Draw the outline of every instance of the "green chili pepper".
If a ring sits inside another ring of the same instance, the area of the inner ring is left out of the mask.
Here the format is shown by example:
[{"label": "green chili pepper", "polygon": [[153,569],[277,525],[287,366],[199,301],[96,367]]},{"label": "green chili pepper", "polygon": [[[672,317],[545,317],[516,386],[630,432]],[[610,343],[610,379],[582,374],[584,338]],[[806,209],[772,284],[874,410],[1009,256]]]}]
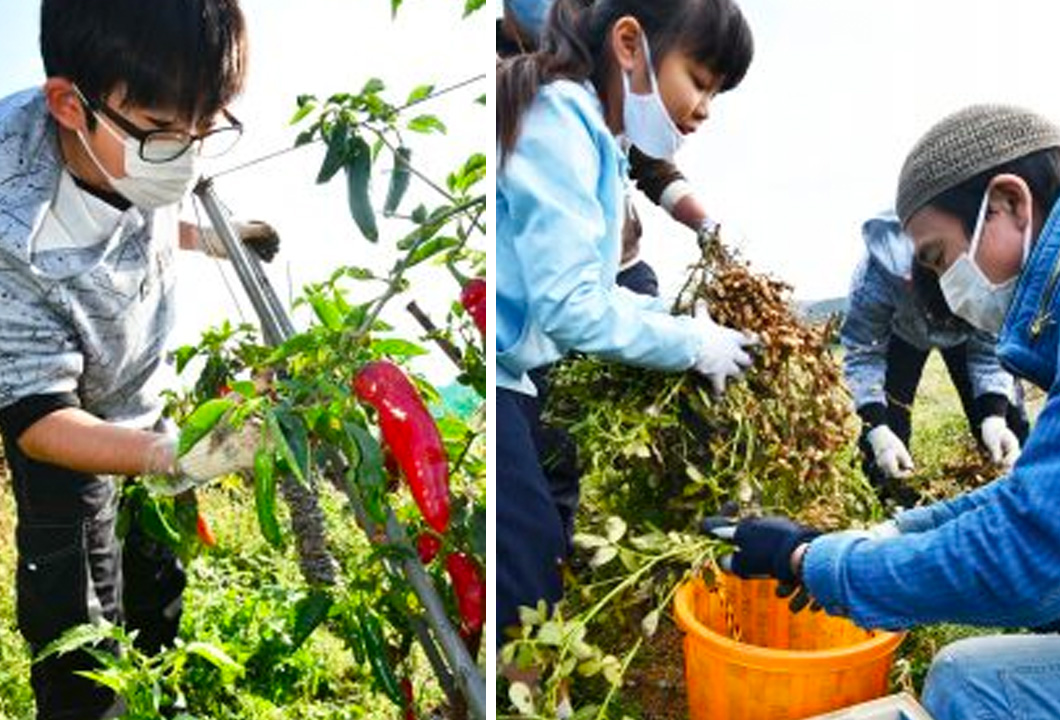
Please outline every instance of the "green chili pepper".
[{"label": "green chili pepper", "polygon": [[386,645],[379,618],[365,608],[360,608],[359,615],[361,630],[365,645],[365,650],[375,678],[383,692],[399,707],[405,708],[405,700],[398,681],[386,653]]},{"label": "green chili pepper", "polygon": [[165,512],[158,499],[146,493],[141,504],[139,514],[141,526],[148,535],[174,550],[179,549],[181,542],[181,536],[165,516]]},{"label": "green chili pepper", "polygon": [[206,401],[195,409],[183,422],[178,441],[177,456],[182,456],[216,426],[226,412],[233,407],[234,403],[231,399],[223,398],[215,398]]},{"label": "green chili pepper", "polygon": [[409,163],[411,156],[411,149],[403,146],[397,148],[394,154],[394,167],[390,179],[388,190],[383,209],[384,215],[391,215],[396,211],[409,185],[411,173]]},{"label": "green chili pepper", "polygon": [[345,164],[347,156],[348,130],[348,124],[340,122],[333,126],[330,135],[327,139],[327,151],[315,181],[319,184],[327,183]]},{"label": "green chili pepper", "polygon": [[254,464],[255,486],[255,501],[260,528],[263,536],[273,547],[281,547],[283,543],[283,538],[276,515],[276,494],[275,461],[272,449],[262,448],[256,452]]},{"label": "green chili pepper", "polygon": [[297,650],[320,624],[327,619],[333,600],[330,594],[326,590],[317,588],[312,590],[297,603],[295,610],[295,621],[291,636],[291,651]]},{"label": "green chili pepper", "polygon": [[369,198],[369,184],[371,172],[371,150],[363,138],[357,137],[351,141],[351,152],[344,167],[347,180],[347,198],[351,215],[364,237],[373,242],[378,241],[378,230],[376,225],[375,214]]}]

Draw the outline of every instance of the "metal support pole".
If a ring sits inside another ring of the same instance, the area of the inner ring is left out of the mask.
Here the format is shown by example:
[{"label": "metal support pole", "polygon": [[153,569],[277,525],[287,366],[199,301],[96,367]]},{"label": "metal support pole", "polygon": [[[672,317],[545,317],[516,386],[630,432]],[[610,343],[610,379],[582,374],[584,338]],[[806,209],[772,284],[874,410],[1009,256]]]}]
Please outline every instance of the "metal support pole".
[{"label": "metal support pole", "polygon": [[[203,179],[193,191],[199,198],[259,318],[265,342],[273,346],[281,344],[295,333],[294,327],[275,293],[256,256],[246,250],[231,223],[222,209],[210,179]],[[476,720],[487,720],[485,679],[446,615],[443,603],[418,557],[408,557],[400,564],[406,578],[425,610],[424,614],[459,688],[468,702],[469,709]],[[388,542],[397,545],[409,543],[404,529],[388,506],[385,530]],[[356,501],[354,508],[361,516],[364,504]],[[437,651],[427,650],[428,656],[437,657]],[[371,522],[363,527],[371,528]]]}]

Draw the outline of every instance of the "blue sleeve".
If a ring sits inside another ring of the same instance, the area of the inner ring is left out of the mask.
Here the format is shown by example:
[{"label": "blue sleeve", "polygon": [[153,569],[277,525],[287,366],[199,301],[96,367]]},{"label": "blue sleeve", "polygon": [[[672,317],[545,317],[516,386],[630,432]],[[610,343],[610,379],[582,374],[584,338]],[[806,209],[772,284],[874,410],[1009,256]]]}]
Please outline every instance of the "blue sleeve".
[{"label": "blue sleeve", "polygon": [[[692,319],[651,311],[606,280],[608,266],[617,265],[618,252],[617,219],[607,217],[608,208],[618,212],[622,186],[616,163],[606,155],[614,150],[601,144],[578,106],[559,93],[541,93],[523,120],[519,141],[505,162],[504,172],[498,176],[512,220],[512,244],[525,286],[529,311],[543,332],[564,351],[577,350],[632,364],[668,370],[684,370],[693,365],[702,341]],[[615,178],[601,176],[613,171]]]},{"label": "blue sleeve", "polygon": [[902,628],[920,624],[943,622],[1010,627],[1035,626],[1060,618],[1060,512],[1056,511],[1060,490],[1060,453],[1056,452],[1060,429],[1060,395],[1054,387],[1020,459],[1010,475],[983,489],[968,505],[954,504],[956,515],[934,529],[876,541],[854,533],[837,533],[820,537],[811,544],[804,559],[804,578],[809,590],[830,612],[847,615],[863,627]]},{"label": "blue sleeve", "polygon": [[917,533],[937,528],[966,512],[993,501],[994,496],[1000,491],[1002,478],[981,487],[953,498],[941,501],[928,506],[918,507],[903,511],[894,518],[900,531],[904,533]]},{"label": "blue sleeve", "polygon": [[978,398],[989,393],[1002,395],[1012,403],[1014,396],[1014,381],[1011,375],[1002,368],[996,353],[996,337],[980,331],[975,331],[969,337],[967,345],[967,364],[974,397]]},{"label": "blue sleeve", "polygon": [[887,367],[887,351],[892,332],[892,321],[895,311],[887,274],[867,255],[856,270],[852,281],[848,311],[841,328],[840,337],[844,352],[844,376],[857,409],[873,403],[886,404],[884,387]]}]

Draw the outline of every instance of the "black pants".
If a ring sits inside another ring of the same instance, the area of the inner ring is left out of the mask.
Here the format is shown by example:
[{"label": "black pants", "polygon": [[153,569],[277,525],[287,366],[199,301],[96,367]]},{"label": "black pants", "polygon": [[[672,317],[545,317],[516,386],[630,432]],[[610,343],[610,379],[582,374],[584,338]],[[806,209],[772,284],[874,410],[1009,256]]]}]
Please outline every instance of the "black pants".
[{"label": "black pants", "polygon": [[[929,352],[915,347],[896,336],[892,336],[888,347],[885,383],[886,409],[886,424],[908,448],[912,436],[911,421],[912,408]],[[985,416],[982,410],[977,408],[967,364],[967,344],[962,344],[940,350],[951,380],[959,395],[962,407],[972,435],[981,443],[979,428]],[[886,477],[876,465],[873,452],[867,438],[870,427],[864,427],[859,442],[863,469],[870,481],[885,497],[890,496],[900,504],[907,506],[914,504],[919,499],[915,491]],[[1029,424],[1022,401],[1009,404],[1006,422],[1023,444],[1029,432]]]},{"label": "black pants", "polygon": [[[102,619],[139,631],[137,646],[148,653],[156,652],[164,645],[172,645],[179,624],[185,577],[178,559],[169,551],[146,537],[134,522],[122,548],[114,534],[120,494],[115,480],[34,461],[24,455],[15,443],[5,439],[5,451],[12,475],[18,518],[16,537],[18,556],[16,584],[18,627],[34,655],[73,626]],[[73,673],[96,666],[86,653],[71,653],[32,664],[31,683],[35,696],[39,720],[95,720],[121,713],[121,704],[108,689]]]}]

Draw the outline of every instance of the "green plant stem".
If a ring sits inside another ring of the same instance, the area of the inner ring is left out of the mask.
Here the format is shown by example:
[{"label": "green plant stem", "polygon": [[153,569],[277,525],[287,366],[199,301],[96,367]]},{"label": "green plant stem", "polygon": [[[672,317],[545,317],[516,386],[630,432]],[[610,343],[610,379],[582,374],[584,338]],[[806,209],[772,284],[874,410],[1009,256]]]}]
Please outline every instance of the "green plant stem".
[{"label": "green plant stem", "polygon": [[639,651],[643,643],[643,636],[637,638],[637,640],[635,644],[626,655],[623,661],[619,676],[619,682],[611,684],[607,694],[596,715],[596,720],[604,720],[606,717],[605,713],[619,687],[632,660]]},{"label": "green plant stem", "polygon": [[[355,344],[365,335],[375,322],[385,305],[395,296],[401,292],[400,282],[409,266],[409,260],[422,243],[422,239],[411,247],[404,257],[397,262],[390,275],[389,285],[384,293],[375,302],[373,307],[355,331],[344,339]],[[479,196],[467,202],[450,208],[439,217],[434,219],[431,223],[444,223],[457,214],[465,212],[473,207],[485,205],[485,196]]]}]

